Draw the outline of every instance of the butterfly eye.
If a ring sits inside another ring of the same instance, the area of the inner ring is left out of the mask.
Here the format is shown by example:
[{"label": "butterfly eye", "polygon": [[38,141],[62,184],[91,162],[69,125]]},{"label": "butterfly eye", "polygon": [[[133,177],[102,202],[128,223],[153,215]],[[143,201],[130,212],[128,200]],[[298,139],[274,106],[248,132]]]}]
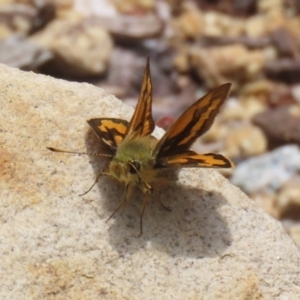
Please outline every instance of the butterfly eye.
[{"label": "butterfly eye", "polygon": [[129,163],[129,171],[131,174],[135,174],[139,171],[141,166],[139,162],[137,161],[133,161]]}]

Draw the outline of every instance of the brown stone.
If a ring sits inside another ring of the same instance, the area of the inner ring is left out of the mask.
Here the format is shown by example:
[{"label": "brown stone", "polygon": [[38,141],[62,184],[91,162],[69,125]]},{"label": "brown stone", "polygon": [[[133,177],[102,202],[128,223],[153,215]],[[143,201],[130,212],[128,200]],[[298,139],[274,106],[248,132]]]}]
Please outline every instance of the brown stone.
[{"label": "brown stone", "polygon": [[258,126],[262,128],[268,139],[270,146],[274,146],[291,143],[295,143],[300,144],[300,106],[296,104],[292,105],[287,105],[272,109],[266,111],[258,114],[253,118],[253,123]]}]

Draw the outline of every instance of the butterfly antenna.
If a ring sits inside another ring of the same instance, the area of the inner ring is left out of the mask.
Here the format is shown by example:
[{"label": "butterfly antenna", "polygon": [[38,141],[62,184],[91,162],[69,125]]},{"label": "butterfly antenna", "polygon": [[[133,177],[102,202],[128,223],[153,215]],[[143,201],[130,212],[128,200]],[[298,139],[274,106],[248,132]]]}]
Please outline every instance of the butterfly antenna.
[{"label": "butterfly antenna", "polygon": [[96,153],[82,152],[70,151],[62,150],[57,148],[49,147],[45,147],[49,150],[53,152],[67,153],[74,154],[81,154],[94,156],[109,157],[113,157],[113,155],[107,154]]}]

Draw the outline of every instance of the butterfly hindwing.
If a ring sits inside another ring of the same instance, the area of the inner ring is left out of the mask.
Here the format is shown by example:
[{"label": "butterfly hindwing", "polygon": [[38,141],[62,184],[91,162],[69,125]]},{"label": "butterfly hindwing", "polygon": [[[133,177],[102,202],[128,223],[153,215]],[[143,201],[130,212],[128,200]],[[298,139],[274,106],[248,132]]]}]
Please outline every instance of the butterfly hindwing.
[{"label": "butterfly hindwing", "polygon": [[183,153],[188,151],[191,146],[197,138],[205,133],[212,125],[220,107],[228,95],[231,84],[230,83],[226,83],[217,88],[197,101],[185,111],[169,129],[155,147],[153,154],[156,159]]},{"label": "butterfly hindwing", "polygon": [[112,152],[115,152],[120,143],[122,142],[126,135],[126,131],[128,127],[128,122],[125,120],[118,119],[112,118],[97,118],[95,119],[91,119],[87,121],[90,126],[91,126],[96,134],[105,145],[109,147]]},{"label": "butterfly hindwing", "polygon": [[220,154],[211,153],[203,154],[198,154],[193,151],[188,151],[188,152],[171,156],[166,157],[161,159],[157,161],[157,167],[183,167],[187,168],[191,167],[212,168],[228,168],[233,167],[232,162]]},{"label": "butterfly hindwing", "polygon": [[129,124],[127,128],[126,135],[134,137],[141,137],[149,135],[153,132],[155,125],[154,121],[152,117],[152,85],[150,71],[149,60],[148,58],[144,74],[142,86],[138,102],[133,115]]}]

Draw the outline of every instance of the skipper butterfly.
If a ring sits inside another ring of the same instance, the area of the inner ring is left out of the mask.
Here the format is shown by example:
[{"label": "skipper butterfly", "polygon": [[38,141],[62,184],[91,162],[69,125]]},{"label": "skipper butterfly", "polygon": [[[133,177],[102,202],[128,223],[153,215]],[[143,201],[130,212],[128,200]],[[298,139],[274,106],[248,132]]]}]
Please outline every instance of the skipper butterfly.
[{"label": "skipper butterfly", "polygon": [[[110,162],[105,170],[98,175],[94,183],[85,194],[91,190],[101,176],[105,175],[116,179],[125,185],[125,197],[110,216],[107,221],[126,203],[133,188],[138,187],[145,195],[140,216],[140,234],[142,234],[142,219],[152,190],[152,186],[159,178],[159,174],[162,169],[185,168],[233,168],[233,163],[222,155],[213,153],[199,154],[189,149],[195,140],[206,132],[211,126],[222,104],[228,95],[231,84],[227,83],[220,86],[204,96],[188,108],[166,132],[159,141],[151,135],[155,128],[155,124],[152,115],[152,85],[148,58],[145,70],[139,99],[133,115],[130,121],[113,118],[101,118],[91,119],[87,121],[104,146],[103,153],[98,153],[94,155],[109,157]],[[55,152],[78,153],[49,147],[48,149]]]}]

